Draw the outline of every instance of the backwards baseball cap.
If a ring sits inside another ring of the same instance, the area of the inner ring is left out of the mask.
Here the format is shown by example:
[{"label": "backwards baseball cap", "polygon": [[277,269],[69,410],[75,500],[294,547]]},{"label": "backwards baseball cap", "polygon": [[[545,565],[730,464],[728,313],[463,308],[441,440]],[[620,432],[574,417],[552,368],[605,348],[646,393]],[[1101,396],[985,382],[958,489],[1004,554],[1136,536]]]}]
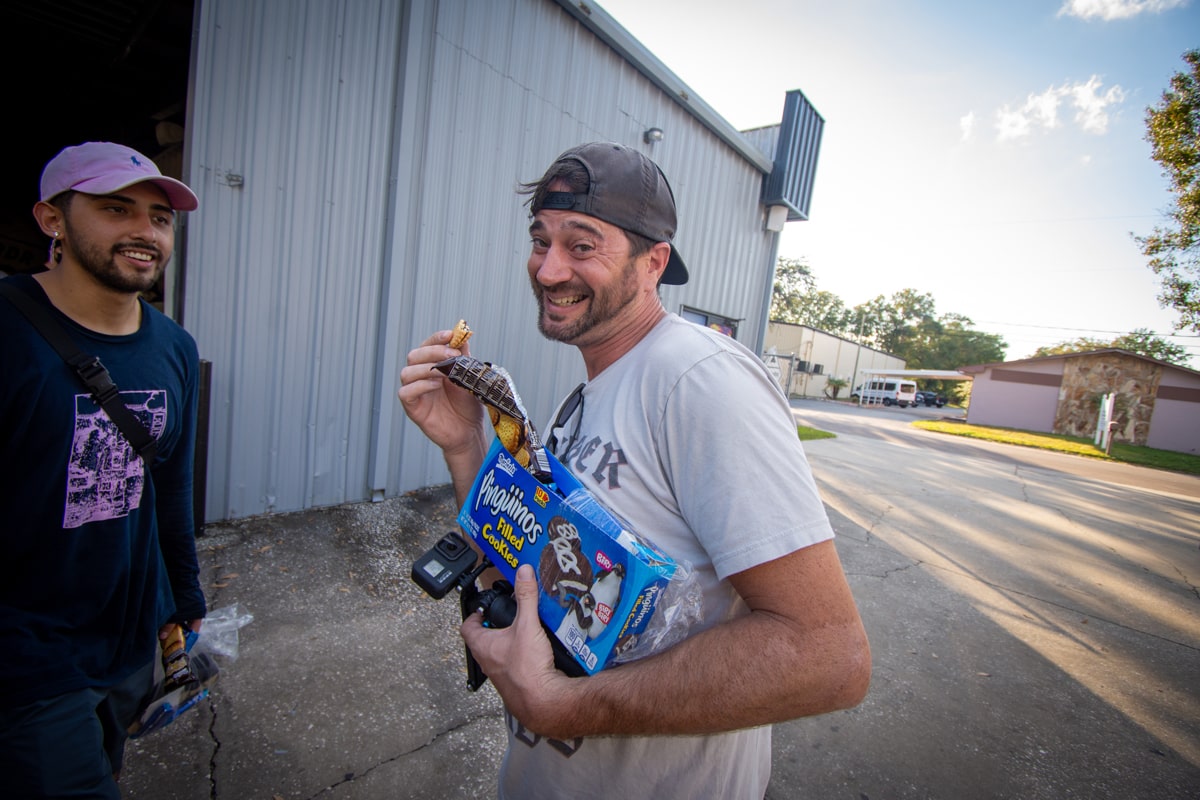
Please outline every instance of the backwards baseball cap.
[{"label": "backwards baseball cap", "polygon": [[621,144],[609,142],[595,142],[574,147],[562,153],[554,163],[570,160],[578,161],[587,171],[589,178],[588,191],[581,193],[547,191],[530,209],[535,214],[541,209],[573,211],[589,215],[656,242],[665,242],[671,245],[671,257],[660,279],[661,283],[681,285],[688,281],[688,271],[673,242],[673,237],[677,227],[676,207],[672,191],[662,170],[645,155]]},{"label": "backwards baseball cap", "polygon": [[44,167],[40,184],[40,200],[46,201],[67,190],[96,195],[107,195],[141,182],[152,182],[164,191],[171,207],[176,210],[189,211],[198,208],[198,199],[189,187],[177,180],[163,175],[151,159],[126,146],[109,142],[88,142],[64,148]]}]

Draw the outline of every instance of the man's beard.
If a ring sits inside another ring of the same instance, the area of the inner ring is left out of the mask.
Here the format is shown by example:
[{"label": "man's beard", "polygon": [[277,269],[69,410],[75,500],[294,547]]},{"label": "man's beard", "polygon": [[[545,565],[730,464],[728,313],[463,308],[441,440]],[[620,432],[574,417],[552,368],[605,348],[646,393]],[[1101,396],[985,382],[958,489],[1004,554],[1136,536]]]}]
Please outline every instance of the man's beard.
[{"label": "man's beard", "polygon": [[586,343],[587,334],[616,318],[626,306],[632,304],[637,294],[637,287],[635,278],[636,258],[630,257],[622,269],[619,280],[605,288],[602,293],[593,293],[590,299],[588,311],[566,327],[553,326],[547,322],[547,303],[542,287],[532,280],[538,305],[538,327],[543,336],[552,340],[578,345]]},{"label": "man's beard", "polygon": [[152,272],[123,273],[116,264],[116,255],[123,246],[115,246],[107,253],[85,241],[79,242],[68,225],[67,230],[69,245],[81,267],[105,287],[122,293],[136,293],[148,291],[154,288],[163,273],[164,263],[161,259],[161,251],[155,246],[139,246],[137,249],[154,252],[159,262]]}]

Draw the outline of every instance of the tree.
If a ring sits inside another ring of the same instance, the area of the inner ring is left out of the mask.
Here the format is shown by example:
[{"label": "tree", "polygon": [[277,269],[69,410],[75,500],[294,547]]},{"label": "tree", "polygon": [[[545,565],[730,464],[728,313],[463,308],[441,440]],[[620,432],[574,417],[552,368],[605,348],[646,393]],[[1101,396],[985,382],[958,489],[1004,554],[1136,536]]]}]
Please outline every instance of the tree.
[{"label": "tree", "polygon": [[1056,344],[1039,347],[1033,352],[1033,357],[1039,357],[1086,352],[1109,348],[1111,343],[1088,337],[1080,337],[1074,340],[1063,341]]},{"label": "tree", "polygon": [[867,303],[854,308],[854,318],[862,318],[862,333],[865,342],[876,348],[908,360],[914,349],[921,325],[934,319],[935,303],[931,295],[919,293],[912,289],[905,289],[892,295],[890,301],[880,295]]},{"label": "tree", "polygon": [[845,334],[849,330],[852,318],[852,313],[838,296],[824,290],[815,290],[802,297],[803,312],[799,323],[816,329],[835,334]]},{"label": "tree", "polygon": [[832,399],[837,399],[841,390],[849,385],[850,379],[838,377],[828,377],[826,381],[825,390],[825,394]]},{"label": "tree", "polygon": [[1001,337],[973,330],[973,322],[965,316],[949,313],[937,317],[933,295],[906,288],[887,298],[881,294],[867,303],[848,309],[840,298],[829,292],[817,290],[815,277],[807,264],[795,259],[779,258],[777,262],[770,313],[771,320],[802,325],[849,338],[904,359],[908,367],[914,369],[954,369],[962,365],[1002,362],[1007,345]]},{"label": "tree", "polygon": [[[964,316],[955,314],[945,314],[939,318],[940,335],[930,343],[927,354],[921,357],[928,368],[943,369],[955,369],[967,365],[997,363],[1004,360],[1008,345],[1000,335],[973,330],[973,321]],[[949,392],[955,387],[942,387]]]},{"label": "tree", "polygon": [[803,325],[835,334],[846,332],[850,313],[839,297],[829,292],[816,290],[816,280],[807,264],[795,259],[778,258],[770,314],[771,320]]},{"label": "tree", "polygon": [[1136,329],[1132,332],[1125,334],[1113,340],[1112,346],[1118,348],[1179,366],[1190,368],[1189,355],[1184,347],[1168,341],[1145,329]]},{"label": "tree", "polygon": [[954,369],[966,365],[1003,361],[1007,345],[1001,337],[971,329],[974,323],[964,315],[949,313],[937,316],[933,296],[910,289],[896,292],[889,301],[881,295],[853,310],[854,327],[856,331],[861,319],[863,343],[902,358],[909,369]]},{"label": "tree", "polygon": [[1102,340],[1086,337],[1038,348],[1034,353],[1034,357],[1086,352],[1105,349],[1116,348],[1190,369],[1189,357],[1185,348],[1168,341],[1146,329],[1136,329],[1107,342]]},{"label": "tree", "polygon": [[777,261],[772,293],[770,316],[772,320],[800,324],[804,311],[803,299],[807,294],[815,289],[815,279],[808,265],[799,260],[780,257]]},{"label": "tree", "polygon": [[1170,80],[1170,89],[1164,92],[1160,102],[1146,111],[1146,140],[1152,144],[1152,158],[1160,164],[1175,196],[1174,204],[1167,214],[1174,226],[1158,227],[1147,237],[1134,237],[1149,260],[1148,265],[1160,279],[1162,289],[1158,299],[1163,308],[1174,308],[1179,315],[1178,329],[1189,328],[1200,334],[1200,48],[1182,54],[1191,71],[1177,72]]}]

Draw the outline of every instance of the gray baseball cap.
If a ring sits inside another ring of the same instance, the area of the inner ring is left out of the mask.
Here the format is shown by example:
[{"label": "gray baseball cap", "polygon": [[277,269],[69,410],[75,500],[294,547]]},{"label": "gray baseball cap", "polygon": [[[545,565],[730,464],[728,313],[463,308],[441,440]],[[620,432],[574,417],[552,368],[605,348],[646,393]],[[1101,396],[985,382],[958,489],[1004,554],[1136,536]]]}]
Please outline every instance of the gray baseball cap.
[{"label": "gray baseball cap", "polygon": [[574,211],[592,216],[656,242],[665,242],[671,245],[671,257],[659,281],[666,284],[681,285],[688,281],[688,271],[673,241],[677,226],[676,207],[672,191],[662,170],[644,154],[618,143],[608,142],[594,142],[573,147],[556,158],[554,163],[569,160],[578,161],[590,175],[587,193],[547,192],[530,211],[535,214],[541,209]]}]

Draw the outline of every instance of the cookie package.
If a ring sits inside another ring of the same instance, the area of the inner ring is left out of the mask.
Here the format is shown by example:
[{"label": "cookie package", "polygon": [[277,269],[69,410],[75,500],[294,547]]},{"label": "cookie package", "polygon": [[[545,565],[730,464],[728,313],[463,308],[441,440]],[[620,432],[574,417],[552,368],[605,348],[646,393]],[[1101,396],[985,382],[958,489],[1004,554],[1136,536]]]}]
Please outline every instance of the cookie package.
[{"label": "cookie package", "polygon": [[458,517],[458,523],[509,582],[515,582],[516,569],[525,562],[533,566],[540,586],[539,615],[546,628],[562,642],[588,674],[594,674],[639,649],[639,637],[646,635],[651,620],[679,565],[623,526],[549,452],[544,455],[549,467],[549,480],[544,482],[521,465],[498,439],[494,441]]},{"label": "cookie package", "polygon": [[517,567],[526,562],[534,568],[540,587],[539,616],[550,633],[555,635],[588,674],[656,652],[678,641],[700,617],[700,595],[689,564],[677,562],[628,529],[612,514],[543,446],[508,373],[501,367],[462,355],[434,365],[455,384],[470,391],[487,406],[497,435],[458,517],[459,525],[507,580],[514,583]]}]

